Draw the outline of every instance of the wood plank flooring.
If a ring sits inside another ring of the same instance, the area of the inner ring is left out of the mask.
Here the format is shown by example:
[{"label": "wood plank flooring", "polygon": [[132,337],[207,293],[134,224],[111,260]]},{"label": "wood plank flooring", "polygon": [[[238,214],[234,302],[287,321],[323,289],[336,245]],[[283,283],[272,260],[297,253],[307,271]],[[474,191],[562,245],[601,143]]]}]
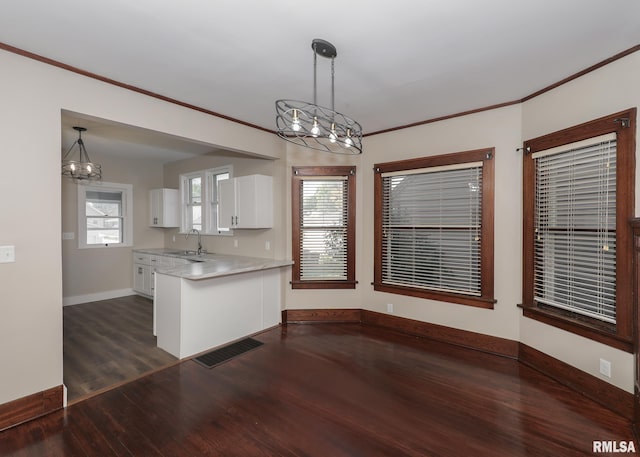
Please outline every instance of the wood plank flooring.
[{"label": "wood plank flooring", "polygon": [[177,358],[156,347],[156,339],[153,335],[152,312],[152,301],[137,295],[71,306],[63,307],[64,334],[63,341],[64,365],[64,382],[68,389],[68,400],[72,401],[110,386],[121,383],[175,362]]},{"label": "wood plank flooring", "polygon": [[517,361],[358,324],[287,325],[255,336],[265,345],[209,370],[189,360],[75,404],[46,417],[0,433],[0,455],[5,457],[80,456],[368,456],[496,457],[539,456],[593,456],[592,440],[633,440],[630,424],[619,416]]}]

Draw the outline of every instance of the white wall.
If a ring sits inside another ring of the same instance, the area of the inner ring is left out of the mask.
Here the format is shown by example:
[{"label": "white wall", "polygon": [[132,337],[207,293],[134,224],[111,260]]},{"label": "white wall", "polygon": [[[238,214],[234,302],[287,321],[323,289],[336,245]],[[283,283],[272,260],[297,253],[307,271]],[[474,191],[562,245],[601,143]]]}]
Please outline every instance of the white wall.
[{"label": "white wall", "polygon": [[0,364],[2,371],[0,386],[0,404],[62,384],[62,318],[61,193],[60,157],[61,151],[61,113],[62,109],[201,141],[224,149],[239,150],[277,159],[285,152],[281,140],[274,135],[129,91],[4,51],[0,51],[0,67],[2,71],[0,122],[0,245],[14,245],[16,249],[16,263],[0,264],[0,311]]},{"label": "white wall", "polygon": [[363,308],[386,313],[387,302],[394,304],[394,315],[514,340],[519,338],[518,316],[520,312],[516,305],[521,299],[521,273],[522,263],[521,250],[522,214],[521,180],[522,158],[515,150],[521,143],[521,107],[516,105],[365,138],[365,152],[362,159],[364,193],[363,208],[364,226],[373,227],[373,168],[375,163],[452,153],[491,147],[495,148],[495,297],[497,301],[493,310],[479,308],[374,291],[370,284],[373,280],[373,228],[363,231],[363,248],[359,258],[364,276],[358,278],[365,286],[362,293]]},{"label": "white wall", "polygon": [[112,293],[125,293],[132,289],[132,248],[152,248],[162,246],[164,242],[163,229],[149,227],[149,190],[162,187],[163,170],[161,161],[133,159],[127,157],[104,153],[98,146],[87,144],[93,161],[102,165],[104,182],[131,184],[133,189],[133,238],[134,246],[82,249],[78,249],[77,183],[67,178],[62,179],[62,232],[73,232],[76,237],[72,240],[62,240],[63,293],[64,303],[76,304],[99,299]]},{"label": "white wall", "polygon": [[[635,53],[526,102],[522,106],[523,141],[529,139],[631,108],[640,106],[640,86],[638,82],[640,75],[640,52]],[[521,317],[520,322],[521,341],[526,344],[615,385],[629,392],[633,392],[634,355],[546,325],[537,321]],[[639,148],[636,149],[636,216],[640,215]],[[599,374],[599,358],[610,360],[612,368],[612,378],[606,378]],[[640,137],[636,134],[637,145]]]}]

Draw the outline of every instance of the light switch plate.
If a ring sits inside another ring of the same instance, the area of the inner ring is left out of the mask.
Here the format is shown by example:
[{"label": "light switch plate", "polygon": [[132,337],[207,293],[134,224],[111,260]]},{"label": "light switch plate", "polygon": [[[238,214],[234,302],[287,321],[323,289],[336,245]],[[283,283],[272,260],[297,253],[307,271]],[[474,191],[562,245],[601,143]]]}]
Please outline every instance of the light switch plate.
[{"label": "light switch plate", "polygon": [[73,232],[63,232],[62,235],[62,239],[65,240],[73,240],[75,237],[75,233]]},{"label": "light switch plate", "polygon": [[15,246],[0,246],[0,263],[10,263],[15,262]]}]

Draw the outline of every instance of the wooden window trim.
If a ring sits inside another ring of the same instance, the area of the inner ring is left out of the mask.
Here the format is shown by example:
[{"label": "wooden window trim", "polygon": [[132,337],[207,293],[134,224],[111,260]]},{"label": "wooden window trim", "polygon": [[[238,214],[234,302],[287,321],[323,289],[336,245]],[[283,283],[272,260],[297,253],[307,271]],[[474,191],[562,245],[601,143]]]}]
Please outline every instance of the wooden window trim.
[{"label": "wooden window trim", "polygon": [[[524,316],[628,352],[633,351],[633,273],[631,267],[633,263],[633,236],[629,221],[634,217],[635,189],[635,155],[636,107],[628,110],[620,112],[533,139],[524,141],[523,178],[523,302],[521,306]],[[565,311],[540,305],[534,302],[534,234],[535,212],[535,163],[531,156],[535,152],[613,132],[617,133],[617,147],[616,254],[616,324],[611,324]],[[620,119],[628,119],[629,126],[625,127]]]},{"label": "wooden window trim", "polygon": [[[494,175],[494,162],[495,152],[494,148],[481,149],[447,154],[435,156],[375,164],[374,191],[374,290],[477,307],[488,309],[493,309],[496,302],[494,295]],[[428,290],[407,286],[390,285],[382,283],[382,263],[383,241],[382,233],[383,213],[383,182],[382,173],[467,163],[482,161],[483,184],[482,207],[481,282],[481,296],[477,297],[469,295]]]},{"label": "wooden window trim", "polygon": [[[356,199],[356,166],[306,166],[304,167],[292,167],[292,249],[294,264],[292,270],[292,279],[291,283],[292,289],[355,289],[357,282],[355,278],[355,231],[356,217],[355,213]],[[300,280],[300,238],[301,234],[300,225],[300,187],[304,177],[316,177],[320,176],[347,176],[348,207],[347,212],[347,280]]]}]

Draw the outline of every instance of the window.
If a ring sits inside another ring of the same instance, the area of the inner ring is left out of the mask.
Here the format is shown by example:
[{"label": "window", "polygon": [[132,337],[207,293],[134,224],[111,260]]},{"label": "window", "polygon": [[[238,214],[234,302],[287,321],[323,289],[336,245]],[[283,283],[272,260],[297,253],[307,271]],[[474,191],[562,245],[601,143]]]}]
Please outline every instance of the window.
[{"label": "window", "polygon": [[294,261],[292,288],[343,288],[355,288],[355,167],[339,166],[335,167],[293,167],[292,190],[293,254]]},{"label": "window", "polygon": [[185,187],[184,191],[186,215],[185,228],[185,232],[195,229],[202,232],[203,223],[202,212],[203,176],[200,174],[185,177]]},{"label": "window", "polygon": [[379,164],[375,164],[375,221],[374,286],[375,290],[493,309],[493,199],[494,153],[493,148],[466,152]]},{"label": "window", "polygon": [[181,233],[187,233],[194,228],[204,234],[232,234],[231,230],[219,227],[218,220],[218,197],[219,181],[232,178],[232,166],[225,166],[212,169],[198,171],[180,175],[180,192],[182,196],[181,213]]},{"label": "window", "polygon": [[633,216],[634,184],[634,155],[635,109],[587,123],[525,142],[524,175],[524,270],[523,305],[524,315],[625,350],[630,350],[632,287],[631,267],[632,239],[628,222]]},{"label": "window", "polygon": [[207,184],[207,190],[209,210],[207,219],[209,228],[208,233],[228,234],[232,234],[232,231],[228,228],[220,227],[219,220],[219,185],[221,181],[231,179],[231,172],[230,167],[222,167],[217,169],[207,170],[206,174]]},{"label": "window", "polygon": [[79,248],[119,246],[132,246],[132,185],[102,182],[104,183],[78,184],[78,204]]}]

